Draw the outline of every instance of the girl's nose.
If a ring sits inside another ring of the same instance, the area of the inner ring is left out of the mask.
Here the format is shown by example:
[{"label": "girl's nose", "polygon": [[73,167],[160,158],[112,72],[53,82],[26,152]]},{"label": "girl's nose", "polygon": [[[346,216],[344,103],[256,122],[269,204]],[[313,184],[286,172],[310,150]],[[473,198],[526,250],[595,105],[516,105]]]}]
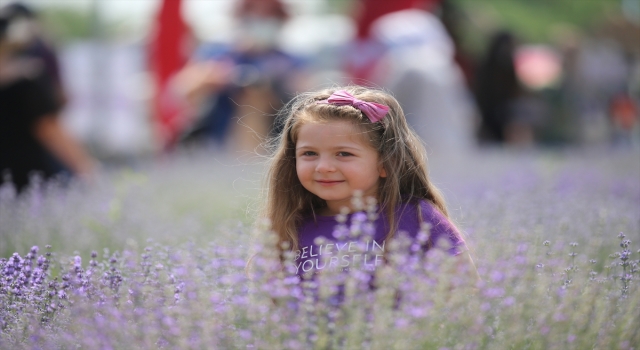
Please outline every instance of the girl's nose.
[{"label": "girl's nose", "polygon": [[325,157],[320,157],[316,166],[316,171],[321,173],[326,172],[331,172],[335,171],[335,166],[334,168],[333,162]]}]

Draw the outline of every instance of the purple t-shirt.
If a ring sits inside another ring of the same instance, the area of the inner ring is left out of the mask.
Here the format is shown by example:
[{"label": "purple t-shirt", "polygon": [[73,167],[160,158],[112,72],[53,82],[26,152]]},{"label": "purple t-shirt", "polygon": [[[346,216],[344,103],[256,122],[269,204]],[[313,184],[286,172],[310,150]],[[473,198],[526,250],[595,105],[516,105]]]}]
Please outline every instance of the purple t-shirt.
[{"label": "purple t-shirt", "polygon": [[[369,269],[374,269],[383,263],[386,243],[385,239],[389,231],[389,224],[385,213],[378,213],[377,218],[372,222],[368,221],[365,213],[348,214],[345,225],[339,226],[335,216],[321,216],[309,217],[304,220],[299,231],[299,249],[296,253],[296,263],[297,275],[307,277],[324,269],[332,269],[347,270],[354,267]],[[422,222],[430,224],[430,230],[423,249],[440,246],[447,247],[450,254],[456,255],[462,252],[465,243],[456,228],[443,214],[427,201],[421,200],[419,204],[422,220],[420,221],[417,203],[405,203],[396,208],[397,225],[398,229],[394,237],[398,236],[402,232],[414,239],[418,238]],[[359,239],[351,236],[350,232],[354,227],[364,234],[364,238]]]}]

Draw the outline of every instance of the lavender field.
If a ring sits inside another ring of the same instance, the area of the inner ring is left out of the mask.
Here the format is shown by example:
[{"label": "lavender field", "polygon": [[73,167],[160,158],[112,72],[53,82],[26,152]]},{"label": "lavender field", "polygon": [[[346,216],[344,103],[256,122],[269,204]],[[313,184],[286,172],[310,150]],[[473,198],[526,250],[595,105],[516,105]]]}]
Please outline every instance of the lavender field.
[{"label": "lavender field", "polygon": [[[237,159],[198,152],[182,154],[130,170],[110,170],[93,185],[42,186],[18,198],[8,185],[0,187],[0,349],[342,349],[640,349],[640,152],[604,150],[534,151],[483,150],[467,155],[435,155],[430,159],[431,177],[444,194],[452,217],[462,230],[477,265],[480,281],[449,273],[454,259],[439,251],[411,253],[411,243],[400,239],[389,245],[388,264],[375,272],[353,269],[347,274],[328,274],[316,281],[297,283],[291,255],[284,270],[278,268],[277,253],[265,247],[272,238],[263,222],[254,226],[264,166],[258,158]],[[364,283],[375,273],[375,289]],[[248,258],[254,254],[250,272],[245,271]],[[357,226],[349,228],[355,236],[361,231]]]}]

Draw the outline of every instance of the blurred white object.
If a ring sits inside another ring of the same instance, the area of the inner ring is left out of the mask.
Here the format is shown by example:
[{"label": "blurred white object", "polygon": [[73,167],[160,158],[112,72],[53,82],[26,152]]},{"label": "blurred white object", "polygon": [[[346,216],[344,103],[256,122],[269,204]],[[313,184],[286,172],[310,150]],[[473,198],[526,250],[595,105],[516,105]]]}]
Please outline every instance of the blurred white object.
[{"label": "blurred white object", "polygon": [[473,135],[475,108],[471,97],[465,85],[462,73],[454,60],[454,45],[440,20],[432,14],[422,10],[403,10],[383,16],[372,25],[372,36],[388,47],[387,54],[382,58],[375,75],[376,82],[393,93],[402,105],[408,121],[427,145],[428,151],[449,152],[454,153],[471,149],[475,140]]},{"label": "blurred white object", "polygon": [[292,18],[286,23],[282,29],[279,45],[282,50],[288,53],[299,56],[310,56],[315,54],[323,48],[340,46],[345,44],[352,39],[355,33],[355,27],[353,21],[348,17],[341,15],[300,15]]}]

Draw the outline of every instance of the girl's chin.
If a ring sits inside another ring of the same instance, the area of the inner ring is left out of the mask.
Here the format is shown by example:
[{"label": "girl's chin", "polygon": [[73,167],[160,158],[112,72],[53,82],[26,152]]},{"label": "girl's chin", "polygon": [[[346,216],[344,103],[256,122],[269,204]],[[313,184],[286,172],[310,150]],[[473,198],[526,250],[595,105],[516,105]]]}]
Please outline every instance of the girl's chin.
[{"label": "girl's chin", "polygon": [[341,209],[346,207],[347,208],[351,211],[352,211],[351,203],[351,199],[349,199],[349,200],[331,203],[331,201],[327,201],[327,208],[328,215],[336,215],[340,214]]}]

